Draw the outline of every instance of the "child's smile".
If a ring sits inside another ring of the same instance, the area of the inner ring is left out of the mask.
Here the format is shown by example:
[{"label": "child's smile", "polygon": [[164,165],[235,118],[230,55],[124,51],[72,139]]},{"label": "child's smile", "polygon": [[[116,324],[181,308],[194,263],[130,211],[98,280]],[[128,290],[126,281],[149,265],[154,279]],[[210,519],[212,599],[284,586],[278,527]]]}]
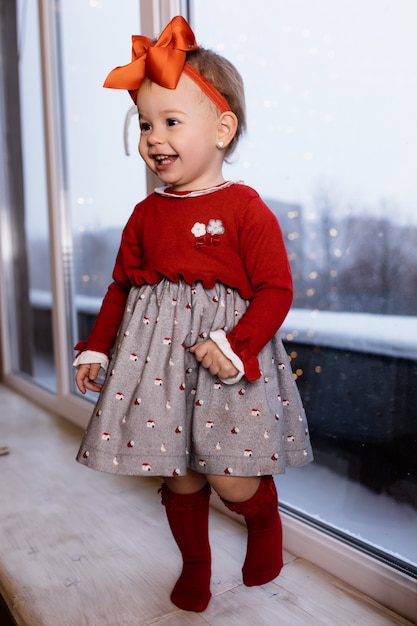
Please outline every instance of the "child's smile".
[{"label": "child's smile", "polygon": [[175,161],[179,156],[175,154],[168,155],[156,154],[151,157],[154,159],[155,163],[156,170],[161,172],[169,168]]}]

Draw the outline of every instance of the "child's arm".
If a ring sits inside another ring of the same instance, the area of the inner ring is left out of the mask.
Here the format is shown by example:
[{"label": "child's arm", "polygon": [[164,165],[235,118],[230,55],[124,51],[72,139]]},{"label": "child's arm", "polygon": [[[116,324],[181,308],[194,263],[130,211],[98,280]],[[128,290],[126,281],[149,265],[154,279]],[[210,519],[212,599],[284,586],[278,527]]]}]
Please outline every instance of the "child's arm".
[{"label": "child's arm", "polygon": [[265,345],[270,341],[285,319],[292,302],[293,292],[291,272],[281,229],[275,216],[257,195],[240,212],[239,240],[240,254],[245,266],[246,273],[249,278],[254,294],[246,311],[237,324],[226,336],[232,350],[243,362],[246,378],[250,381],[257,380],[261,375],[257,356]]}]

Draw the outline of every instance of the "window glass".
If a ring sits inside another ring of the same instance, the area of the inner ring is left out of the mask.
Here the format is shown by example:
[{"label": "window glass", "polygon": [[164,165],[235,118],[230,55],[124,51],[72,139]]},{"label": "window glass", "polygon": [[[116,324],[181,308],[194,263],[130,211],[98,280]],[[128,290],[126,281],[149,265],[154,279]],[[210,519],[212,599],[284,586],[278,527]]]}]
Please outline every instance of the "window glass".
[{"label": "window glass", "polygon": [[[14,292],[17,297],[16,306],[16,315],[11,316],[15,324],[17,351],[12,351],[14,357],[13,370],[27,374],[41,385],[51,389],[55,387],[54,359],[52,350],[51,293],[51,277],[49,259],[49,237],[43,114],[42,87],[40,56],[39,29],[37,7],[35,3],[17,2],[17,21],[18,43],[22,171],[23,179],[21,202],[19,209],[22,213],[23,219],[21,224],[14,227],[22,229],[20,236],[15,239],[15,255],[18,260],[19,269],[14,275]],[[19,171],[15,170],[14,175],[19,177]]]},{"label": "window glass", "polygon": [[[80,339],[86,338],[109,282],[122,228],[135,203],[145,195],[145,179],[144,166],[137,152],[137,126],[132,119],[128,149],[132,156],[125,153],[123,132],[126,114],[131,110],[133,103],[126,92],[103,89],[102,84],[108,72],[115,66],[129,61],[131,52],[130,36],[139,30],[139,0],[125,0],[122,4],[98,2],[94,0],[61,0],[55,4],[52,40],[55,79],[57,151],[59,160],[61,206],[52,208],[59,215],[62,241],[60,279],[65,282],[68,342],[71,347]],[[19,0],[17,7],[19,49],[19,73],[21,112],[24,202],[24,239],[20,239],[19,263],[22,271],[14,277],[18,303],[26,289],[21,278],[22,272],[28,284],[30,307],[19,307],[26,313],[16,317],[17,345],[24,344],[25,350],[15,350],[17,361],[13,369],[26,373],[38,383],[54,391],[56,386],[52,325],[52,305],[49,235],[51,227],[48,218],[39,28],[38,5]],[[68,363],[68,376],[73,385],[73,374]]]},{"label": "window glass", "polygon": [[139,32],[139,1],[133,0],[115,3],[80,0],[60,0],[60,27],[62,42],[62,64],[68,181],[68,204],[73,240],[73,305],[76,312],[72,345],[81,339],[86,339],[102,299],[109,284],[123,227],[135,204],[146,195],[145,169],[137,150],[138,133],[137,116],[133,117],[128,138],[128,150],[132,156],[126,156],[124,145],[124,125],[126,116],[134,105],[126,91],[103,89],[104,79],[114,66],[129,63],[131,56],[131,35]]},{"label": "window glass", "polygon": [[222,53],[240,69],[247,89],[248,133],[226,175],[255,187],[279,219],[285,235],[294,277],[294,307],[281,329],[309,419],[316,461],[307,468],[292,470],[277,479],[282,506],[317,523],[415,573],[417,569],[417,545],[414,538],[417,521],[417,411],[413,397],[417,375],[417,301],[414,293],[417,279],[417,179],[411,166],[417,145],[417,77],[411,50],[417,13],[415,1],[389,2],[350,0],[296,0],[292,2],[259,0],[253,10],[245,11],[237,0],[204,2],[196,0],[191,4],[191,21],[200,44]]}]

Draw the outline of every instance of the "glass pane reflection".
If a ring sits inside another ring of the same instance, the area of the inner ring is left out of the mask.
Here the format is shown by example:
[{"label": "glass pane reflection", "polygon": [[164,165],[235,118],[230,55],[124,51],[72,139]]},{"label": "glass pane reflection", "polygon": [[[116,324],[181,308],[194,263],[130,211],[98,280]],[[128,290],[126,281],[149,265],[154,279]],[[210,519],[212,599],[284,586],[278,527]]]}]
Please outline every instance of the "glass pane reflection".
[{"label": "glass pane reflection", "polygon": [[[67,311],[73,311],[74,327],[68,329],[68,343],[72,347],[79,338],[87,335],[111,276],[122,227],[136,202],[145,195],[145,178],[144,167],[134,147],[139,132],[131,131],[131,158],[125,156],[123,144],[123,120],[132,103],[127,94],[103,89],[102,84],[107,73],[116,64],[115,59],[128,60],[130,56],[130,35],[139,30],[139,2],[135,0],[126,1],[121,5],[81,0],[61,0],[55,4],[55,33],[53,57],[56,63],[57,84],[55,88],[61,109],[62,161],[60,169],[64,172],[60,190],[68,215],[60,217],[72,225],[72,233],[65,232],[67,250],[62,250],[62,278],[73,301],[67,303]],[[20,274],[15,276],[16,310],[26,312],[16,317],[16,342],[14,370],[28,375],[36,382],[52,391],[56,391],[56,382],[52,328],[52,307],[48,207],[46,180],[41,69],[40,63],[39,20],[37,4],[19,0],[17,4],[19,51],[19,80],[21,111],[24,202],[24,236],[19,238],[19,262]],[[29,306],[20,306],[28,291]],[[74,374],[68,372],[72,387]]]},{"label": "glass pane reflection", "polygon": [[237,1],[204,3],[198,0],[191,4],[192,23],[201,44],[221,52],[239,68],[245,81],[248,110],[248,134],[227,174],[255,187],[278,217],[285,234],[295,282],[294,308],[281,329],[308,415],[316,459],[315,463],[301,470],[293,470],[277,479],[282,505],[330,529],[417,574],[417,546],[414,538],[417,519],[417,415],[412,395],[417,383],[417,302],[414,294],[417,277],[417,180],[410,168],[417,145],[417,79],[407,47],[414,39],[412,24],[417,16],[417,8],[412,0],[401,3],[351,0],[335,3],[328,0],[287,2],[262,0],[246,13]]},{"label": "glass pane reflection", "polygon": [[[23,356],[21,348],[15,355],[18,360],[13,369],[28,375],[38,384],[51,390],[55,389],[56,381],[53,350],[51,276],[49,252],[49,234],[44,139],[43,106],[41,87],[40,48],[37,8],[35,4],[18,2],[17,11],[19,42],[19,79],[21,130],[23,169],[23,205],[21,209],[24,215],[22,227],[24,231],[23,237],[18,238],[18,247],[14,252],[20,260],[20,273],[15,278],[16,309],[18,313],[11,318],[16,325],[17,344],[25,343],[26,347]],[[27,323],[21,317],[22,302],[28,297]],[[19,176],[16,170],[13,175]]]},{"label": "glass pane reflection", "polygon": [[136,149],[139,133],[135,117],[130,130],[130,157],[126,156],[123,143],[123,131],[125,116],[133,104],[126,91],[103,89],[102,85],[107,74],[115,66],[130,61],[131,34],[139,32],[139,1],[133,0],[117,3],[87,2],[83,0],[60,0],[60,28],[62,41],[66,131],[67,143],[68,197],[73,243],[72,263],[74,326],[71,342],[72,347],[80,339],[87,337],[109,283],[123,227],[135,204],[146,195],[145,169]]}]

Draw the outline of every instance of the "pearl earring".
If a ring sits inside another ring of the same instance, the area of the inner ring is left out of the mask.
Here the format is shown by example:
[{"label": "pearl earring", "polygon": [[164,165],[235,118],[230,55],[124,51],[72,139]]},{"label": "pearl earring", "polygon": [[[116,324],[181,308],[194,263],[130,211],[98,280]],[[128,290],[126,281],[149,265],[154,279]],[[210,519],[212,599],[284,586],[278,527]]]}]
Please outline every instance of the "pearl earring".
[{"label": "pearl earring", "polygon": [[222,148],[224,146],[224,142],[223,141],[219,141],[218,143],[217,141],[217,146],[218,148]]}]

